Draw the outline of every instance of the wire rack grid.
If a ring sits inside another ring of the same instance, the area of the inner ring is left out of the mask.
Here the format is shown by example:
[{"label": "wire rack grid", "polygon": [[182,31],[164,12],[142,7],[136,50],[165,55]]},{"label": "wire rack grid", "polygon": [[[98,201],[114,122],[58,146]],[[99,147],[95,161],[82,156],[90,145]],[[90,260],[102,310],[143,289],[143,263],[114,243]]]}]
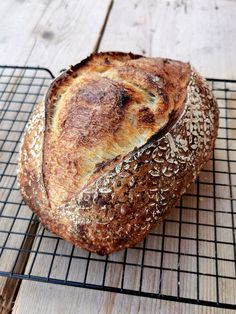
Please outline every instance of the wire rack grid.
[{"label": "wire rack grid", "polygon": [[236,206],[236,129],[235,125],[236,115],[236,81],[209,79],[209,83],[217,99],[220,110],[220,126],[213,157],[203,169],[198,179],[181,199],[169,218],[155,228],[144,241],[135,247],[103,257],[80,250],[51,234],[38,223],[37,219],[23,202],[17,186],[16,177],[17,158],[20,140],[29,117],[36,103],[41,99],[53,76],[49,70],[44,68],[5,66],[0,66],[0,145],[1,149],[0,162],[0,276],[33,280],[128,294],[218,307],[236,309],[235,301],[236,295],[236,248],[235,244]]}]

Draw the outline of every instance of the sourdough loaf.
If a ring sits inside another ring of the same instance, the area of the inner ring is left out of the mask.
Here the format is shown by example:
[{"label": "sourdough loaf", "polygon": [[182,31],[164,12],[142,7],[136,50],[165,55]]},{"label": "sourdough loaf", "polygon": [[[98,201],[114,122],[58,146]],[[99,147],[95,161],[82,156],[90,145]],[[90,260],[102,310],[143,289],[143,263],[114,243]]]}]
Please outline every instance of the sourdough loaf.
[{"label": "sourdough loaf", "polygon": [[163,219],[170,209],[174,208],[175,204],[186,189],[196,178],[201,168],[210,158],[217,133],[218,123],[218,111],[216,102],[205,80],[188,64],[167,59],[145,57],[131,54],[110,52],[95,54],[63,73],[52,82],[42,102],[37,105],[28,123],[22,142],[19,161],[18,180],[21,192],[25,201],[49,230],[78,247],[101,254],[105,254],[128,247],[133,246],[143,239],[154,226]]}]

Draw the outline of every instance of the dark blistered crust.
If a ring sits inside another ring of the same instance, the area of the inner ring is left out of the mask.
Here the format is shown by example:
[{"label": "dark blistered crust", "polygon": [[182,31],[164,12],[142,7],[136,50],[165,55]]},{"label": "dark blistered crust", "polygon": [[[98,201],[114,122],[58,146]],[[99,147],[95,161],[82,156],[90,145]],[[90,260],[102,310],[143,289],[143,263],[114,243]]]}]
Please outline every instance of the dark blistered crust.
[{"label": "dark blistered crust", "polygon": [[[38,215],[43,224],[50,230],[66,240],[81,248],[101,254],[105,254],[134,245],[143,239],[150,229],[163,219],[170,209],[174,207],[179,198],[196,178],[201,168],[210,158],[217,133],[218,125],[218,109],[214,98],[206,83],[193,69],[185,92],[186,98],[179,107],[178,114],[173,116],[164,132],[155,135],[142,147],[131,152],[124,158],[117,157],[114,163],[105,163],[97,166],[97,172],[88,182],[85,188],[72,197],[67,203],[52,209],[47,198],[47,194],[43,180],[42,162],[43,138],[47,133],[41,127],[39,134],[39,142],[33,145],[33,139],[36,135],[37,131],[36,123],[26,131],[21,151],[18,179],[23,196],[27,203]],[[119,54],[119,58],[129,58],[129,55]],[[47,95],[51,95],[48,101],[53,101],[52,90]],[[41,117],[42,117],[45,105],[41,104]],[[85,67],[89,64],[83,61],[81,68]],[[73,71],[80,69],[77,65],[70,74],[73,75]],[[32,118],[38,120],[37,111]],[[89,62],[94,62],[92,56]],[[39,154],[31,153],[37,150]],[[106,62],[103,57],[101,62]]]}]

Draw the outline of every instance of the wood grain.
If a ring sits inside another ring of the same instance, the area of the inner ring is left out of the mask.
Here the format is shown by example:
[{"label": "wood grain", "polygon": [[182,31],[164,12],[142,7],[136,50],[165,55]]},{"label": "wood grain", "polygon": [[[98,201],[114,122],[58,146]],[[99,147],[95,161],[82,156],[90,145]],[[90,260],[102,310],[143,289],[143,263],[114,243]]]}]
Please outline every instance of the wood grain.
[{"label": "wood grain", "polygon": [[54,0],[46,0],[37,2],[28,0],[23,1],[11,0],[9,1],[0,1],[0,41],[1,45],[0,60],[0,64],[8,64],[27,65],[47,67],[56,75],[61,69],[78,62],[92,52],[96,46],[111,0],[105,0],[97,2],[96,0],[74,0],[68,1],[62,0],[58,1]]},{"label": "wood grain", "polygon": [[148,0],[132,0],[128,1],[116,0],[113,7],[100,48],[102,51],[114,50],[144,54],[150,56],[167,57],[175,59],[179,59],[193,64],[200,73],[207,77],[236,79],[236,71],[230,70],[236,68],[236,60],[235,56],[236,46],[235,36],[236,30],[235,16],[236,6],[236,1],[218,0],[214,1],[162,0],[164,1]]},{"label": "wood grain", "polygon": [[151,299],[118,294],[71,287],[66,287],[35,282],[23,281],[20,291],[18,295],[14,309],[12,314],[17,314],[21,313],[28,314],[34,313],[35,314],[50,314],[54,313],[59,314],[69,313],[104,314],[121,314],[125,313],[136,314],[142,314],[146,313],[151,314],[168,314],[173,313],[190,314],[225,314],[234,313],[233,311],[189,304]]}]

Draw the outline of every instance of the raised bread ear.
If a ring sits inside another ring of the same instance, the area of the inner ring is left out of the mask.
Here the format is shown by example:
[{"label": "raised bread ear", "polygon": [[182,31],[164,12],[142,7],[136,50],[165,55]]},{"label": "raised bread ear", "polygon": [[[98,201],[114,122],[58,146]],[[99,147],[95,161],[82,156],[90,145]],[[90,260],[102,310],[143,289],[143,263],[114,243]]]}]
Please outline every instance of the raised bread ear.
[{"label": "raised bread ear", "polygon": [[[45,153],[44,148],[45,140],[44,135],[48,135],[47,124],[45,129],[45,102],[37,106],[24,136],[19,165],[18,179],[22,193],[26,202],[38,215],[42,223],[46,225],[48,229],[79,247],[101,254],[106,254],[123,248],[132,246],[141,241],[155,224],[162,220],[190,184],[195,179],[204,163],[208,161],[211,155],[217,133],[218,123],[218,109],[214,98],[205,81],[191,68],[189,79],[184,91],[185,99],[170,118],[166,126],[146,141],[141,147],[134,149],[124,156],[119,156],[114,160],[99,166],[98,170],[93,173],[82,189],[75,190],[70,199],[58,206],[51,206],[47,188],[44,183],[45,176],[43,162]],[[73,71],[65,76],[63,86],[70,85],[70,80],[73,75]],[[54,94],[61,87],[53,84]],[[56,97],[50,97],[48,101],[55,101]],[[82,62],[83,67],[88,66]],[[63,188],[67,188],[66,183]]]}]

